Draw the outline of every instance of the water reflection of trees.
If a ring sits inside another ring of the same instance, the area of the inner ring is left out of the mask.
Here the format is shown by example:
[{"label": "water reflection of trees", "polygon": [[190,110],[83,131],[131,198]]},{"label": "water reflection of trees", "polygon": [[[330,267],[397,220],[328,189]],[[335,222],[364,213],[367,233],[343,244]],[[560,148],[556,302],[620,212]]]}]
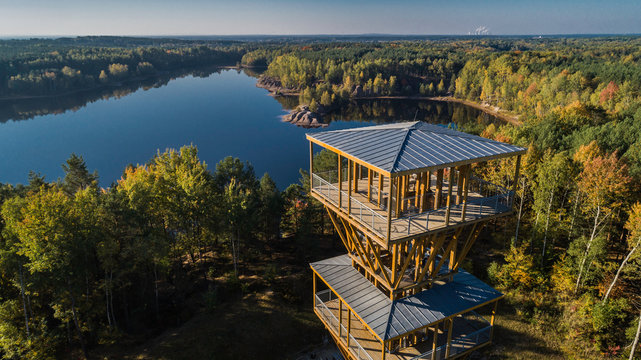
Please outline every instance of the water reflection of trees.
[{"label": "water reflection of trees", "polygon": [[207,67],[209,68],[187,69],[164,73],[153,77],[126,82],[116,86],[108,86],[87,90],[80,91],[58,96],[4,100],[0,100],[0,122],[6,122],[10,120],[28,120],[40,115],[61,114],[70,111],[75,111],[89,104],[100,100],[117,99],[131,94],[141,89],[145,91],[154,88],[158,88],[166,85],[172,80],[189,76],[201,78],[206,78],[215,73],[219,73],[225,69],[218,67]]},{"label": "water reflection of trees", "polygon": [[[466,105],[458,103],[439,101],[404,99],[365,99],[350,102],[330,112],[323,117],[324,122],[330,123],[337,120],[348,121],[370,121],[376,123],[384,123],[394,121],[410,121],[414,119],[436,124],[444,124],[453,126],[470,133],[480,133],[489,123],[502,124],[501,120],[484,112]],[[298,97],[275,97],[285,109],[294,109],[298,104]]]}]

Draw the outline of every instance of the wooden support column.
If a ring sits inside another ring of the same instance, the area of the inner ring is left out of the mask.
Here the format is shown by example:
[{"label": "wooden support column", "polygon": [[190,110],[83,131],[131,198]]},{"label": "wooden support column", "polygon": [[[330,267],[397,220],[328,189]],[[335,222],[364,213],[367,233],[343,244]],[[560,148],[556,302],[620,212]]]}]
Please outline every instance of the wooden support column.
[{"label": "wooden support column", "polygon": [[490,327],[491,325],[490,332],[490,341],[494,340],[493,339],[494,325],[496,312],[497,312],[498,301],[499,300],[495,301],[491,314]]},{"label": "wooden support column", "polygon": [[434,325],[433,330],[434,334],[433,335],[432,354],[431,357],[432,360],[436,360],[436,350],[438,341],[439,325],[438,323]]},{"label": "wooden support column", "polygon": [[395,192],[396,197],[395,206],[395,212],[396,218],[400,218],[401,204],[402,203],[401,196],[401,189],[402,177],[396,177],[395,180],[396,191]]},{"label": "wooden support column", "polygon": [[354,191],[355,193],[358,192],[358,184],[360,177],[360,167],[355,161],[351,161],[353,162],[354,182]]},{"label": "wooden support column", "polygon": [[444,169],[439,169],[438,171],[437,169],[436,187],[435,191],[437,192],[435,194],[434,209],[438,209],[440,206],[440,204],[442,196],[442,189],[443,177]]},{"label": "wooden support column", "polygon": [[352,200],[351,202],[352,194],[352,188],[351,184],[352,176],[352,169],[351,162],[352,161],[348,160],[348,182],[347,180],[348,188],[348,214],[351,214],[351,206]]},{"label": "wooden support column", "polygon": [[463,204],[461,214],[461,221],[465,221],[468,194],[469,184],[469,179],[471,171],[471,165],[466,165],[464,169],[463,190]]},{"label": "wooden support column", "polygon": [[[448,267],[451,271],[453,268],[454,264],[456,261],[457,250],[458,244],[458,237],[460,236],[456,236],[451,240],[453,243],[450,252],[449,262],[448,263]],[[459,228],[463,230],[463,227]],[[444,254],[445,257],[448,254]]]},{"label": "wooden support column", "polygon": [[310,192],[313,187],[313,142],[311,141],[309,142],[310,156],[310,167],[309,171],[310,181]]},{"label": "wooden support column", "polygon": [[460,205],[462,202],[462,195],[463,189],[462,185],[464,181],[464,166],[460,166],[456,169],[458,170],[457,185],[456,205]]},{"label": "wooden support column", "polygon": [[414,206],[419,209],[419,204],[421,199],[420,194],[420,190],[422,182],[423,173],[419,172],[416,179],[414,189],[415,198],[414,201]]},{"label": "wooden support column", "polygon": [[[398,244],[393,244],[392,247],[392,280],[391,278],[392,284],[395,284],[397,280],[397,271],[396,273],[398,258]],[[390,298],[394,301],[394,290],[393,286],[392,286]]]},{"label": "wooden support column", "polygon": [[315,307],[316,305],[316,274],[317,273],[313,272],[313,303]]},{"label": "wooden support column", "polygon": [[512,205],[514,197],[515,199],[520,169],[521,157],[523,156],[519,155],[518,155],[516,160],[515,171],[515,172],[512,189],[512,196],[510,200],[510,208]]},{"label": "wooden support column", "polygon": [[429,200],[428,196],[431,190],[430,191],[431,181],[431,173],[432,172],[428,171],[426,173],[426,177],[424,181],[423,198],[422,197],[423,202],[421,211],[426,211],[428,208],[429,204]]},{"label": "wooden support column", "polygon": [[392,219],[391,215],[392,211],[392,190],[393,178],[391,177],[390,176],[389,181],[388,201],[387,224],[387,242],[391,241],[390,240],[391,232],[391,223]]},{"label": "wooden support column", "polygon": [[339,325],[338,334],[339,340],[342,336],[342,331],[343,313],[343,306],[342,301],[339,297]]},{"label": "wooden support column", "polygon": [[371,197],[372,179],[372,170],[368,168],[368,174],[367,179],[368,177],[367,197],[368,201],[372,202],[371,201]]},{"label": "wooden support column", "polygon": [[347,313],[348,318],[347,327],[347,349],[349,349],[350,343],[351,325],[351,311],[348,306]]},{"label": "wooden support column", "polygon": [[383,175],[380,173],[379,172],[378,181],[378,203],[379,207],[381,206],[382,196],[384,179]]},{"label": "wooden support column", "polygon": [[342,209],[342,158],[340,154],[338,156],[338,190],[339,188],[338,197],[338,205],[339,209]]},{"label": "wooden support column", "polygon": [[448,187],[448,191],[446,203],[447,203],[447,208],[445,218],[445,224],[446,228],[449,225],[451,209],[452,201],[453,179],[454,181],[454,168],[450,168],[448,181],[449,181]]},{"label": "wooden support column", "polygon": [[453,316],[449,321],[448,327],[447,342],[445,354],[445,359],[446,359],[450,356],[451,350],[451,344],[453,328],[454,318]]},{"label": "wooden support column", "polygon": [[382,355],[381,359],[384,360],[386,359],[386,342],[383,341],[382,344]]}]

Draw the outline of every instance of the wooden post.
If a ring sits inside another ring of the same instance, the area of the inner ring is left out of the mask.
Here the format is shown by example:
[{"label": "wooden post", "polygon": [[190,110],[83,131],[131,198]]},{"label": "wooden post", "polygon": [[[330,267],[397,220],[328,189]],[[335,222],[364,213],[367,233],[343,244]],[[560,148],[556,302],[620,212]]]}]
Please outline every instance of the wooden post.
[{"label": "wooden post", "polygon": [[464,175],[464,166],[459,166],[457,170],[458,170],[457,185],[456,205],[460,205],[462,202],[462,192],[463,188],[462,187]]},{"label": "wooden post", "polygon": [[352,161],[353,165],[353,169],[354,187],[354,191],[355,193],[358,192],[358,184],[360,177],[360,166],[354,161]]},{"label": "wooden post", "polygon": [[342,311],[343,311],[342,301],[339,297],[339,325],[338,334],[339,340],[342,336],[342,327],[343,315]]},{"label": "wooden post", "polygon": [[382,174],[380,173],[379,172],[378,181],[378,206],[380,207],[381,205],[383,188],[384,178]]},{"label": "wooden post", "polygon": [[[448,265],[448,269],[452,270],[455,262],[456,262],[456,257],[458,242],[458,236],[454,236],[451,241],[453,242],[453,244],[450,251],[450,257]],[[443,254],[446,255],[448,254]]]},{"label": "wooden post", "polygon": [[448,187],[447,202],[447,208],[445,218],[445,226],[447,227],[449,224],[452,201],[451,199],[452,197],[452,190],[454,177],[454,173],[453,168],[450,168],[448,181],[449,181]]},{"label": "wooden post", "polygon": [[422,175],[422,173],[420,172],[416,174],[417,176],[415,181],[414,192],[414,205],[417,209],[419,207],[420,195],[419,197],[420,191],[420,187]]},{"label": "wooden post", "polygon": [[436,351],[438,340],[439,323],[435,324],[433,329],[434,333],[433,337],[432,352],[431,359],[434,360],[436,360]]},{"label": "wooden post", "polygon": [[313,142],[311,141],[309,142],[310,152],[310,167],[309,171],[310,181],[310,191],[312,190],[313,186]]},{"label": "wooden post", "polygon": [[349,307],[347,310],[348,319],[347,336],[347,348],[349,352],[350,339],[351,329],[351,313]]},{"label": "wooden post", "polygon": [[430,192],[431,180],[431,173],[432,172],[428,171],[426,172],[425,187],[423,193],[423,204],[422,211],[426,211],[428,209],[429,201],[428,196]]},{"label": "wooden post", "polygon": [[[392,285],[396,284],[397,278],[397,274],[396,269],[397,271],[398,253],[398,244],[393,244],[392,247]],[[394,292],[392,288],[391,291],[391,299],[394,300]]]},{"label": "wooden post", "polygon": [[338,197],[338,204],[339,210],[342,209],[342,159],[340,153],[338,156],[338,190],[339,188]]},{"label": "wooden post", "polygon": [[512,196],[510,200],[510,207],[512,207],[513,199],[515,198],[516,194],[517,187],[520,169],[521,157],[521,155],[518,155],[516,160],[515,171],[512,190]]},{"label": "wooden post", "polygon": [[313,303],[315,307],[316,305],[316,274],[317,273],[313,272]]},{"label": "wooden post", "polygon": [[491,314],[490,327],[491,325],[490,332],[490,343],[493,339],[494,325],[496,312],[497,310],[498,301],[499,300],[495,301]]},{"label": "wooden post", "polygon": [[391,223],[392,217],[391,219],[392,205],[392,189],[393,179],[390,175],[389,182],[388,202],[387,227],[387,241],[389,244],[391,233]]},{"label": "wooden post", "polygon": [[442,189],[443,177],[444,169],[439,169],[437,172],[436,187],[436,191],[434,205],[434,209],[438,209],[440,206],[440,204],[442,196]]},{"label": "wooden post", "polygon": [[367,195],[367,199],[371,202],[371,196],[372,178],[372,170],[368,168],[368,180]]},{"label": "wooden post", "polygon": [[446,349],[445,356],[446,360],[450,355],[451,351],[451,344],[453,328],[454,318],[453,316],[452,318],[450,318],[448,330],[447,340],[447,344]]},{"label": "wooden post", "polygon": [[466,211],[467,205],[467,201],[469,185],[469,179],[471,171],[471,165],[467,165],[465,168],[464,172],[465,172],[463,184],[464,189],[463,194],[463,205],[461,213],[461,222],[465,221]]},{"label": "wooden post", "polygon": [[352,176],[352,168],[350,160],[348,160],[348,182],[347,180],[348,188],[348,214],[351,214],[351,206],[352,200],[351,202],[352,194],[352,188],[351,184]]},{"label": "wooden post", "polygon": [[384,360],[386,359],[386,342],[383,341],[382,344],[382,355],[381,359]]}]

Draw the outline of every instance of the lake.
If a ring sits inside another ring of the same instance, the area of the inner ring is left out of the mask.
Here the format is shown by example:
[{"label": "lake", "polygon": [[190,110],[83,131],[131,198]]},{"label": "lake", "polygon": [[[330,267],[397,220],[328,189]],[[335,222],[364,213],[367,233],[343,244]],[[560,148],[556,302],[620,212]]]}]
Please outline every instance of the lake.
[{"label": "lake", "polygon": [[460,104],[418,100],[378,100],[356,101],[346,105],[325,117],[330,126],[324,129],[304,129],[281,121],[280,116],[297,104],[297,98],[273,98],[266,90],[256,87],[256,73],[233,70],[210,69],[175,73],[124,85],[51,98],[0,101],[0,183],[27,183],[29,170],[41,173],[50,182],[64,175],[61,166],[72,152],[83,156],[90,171],[98,171],[101,186],[106,187],[119,178],[127,164],[144,164],[160,150],[193,144],[198,147],[200,157],[213,171],[217,162],[227,156],[233,156],[252,163],[258,178],[267,171],[281,189],[299,179],[298,169],[308,167],[308,146],[304,133],[329,129],[333,130],[396,121],[414,119],[455,126],[467,131],[478,132],[496,119],[478,110]]}]

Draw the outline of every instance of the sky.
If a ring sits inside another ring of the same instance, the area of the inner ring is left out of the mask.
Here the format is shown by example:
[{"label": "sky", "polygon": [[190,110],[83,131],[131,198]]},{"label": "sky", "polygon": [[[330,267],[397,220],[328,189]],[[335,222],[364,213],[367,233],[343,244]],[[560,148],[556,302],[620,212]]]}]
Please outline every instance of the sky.
[{"label": "sky", "polygon": [[451,34],[467,34],[482,26],[492,35],[601,34],[620,34],[641,33],[641,0],[541,0],[537,1],[511,0],[403,0],[391,1],[369,0],[234,0],[228,1],[210,0],[0,0],[0,37],[22,36],[95,35],[246,35],[250,34],[285,35],[328,34],[415,34],[428,35]]}]

